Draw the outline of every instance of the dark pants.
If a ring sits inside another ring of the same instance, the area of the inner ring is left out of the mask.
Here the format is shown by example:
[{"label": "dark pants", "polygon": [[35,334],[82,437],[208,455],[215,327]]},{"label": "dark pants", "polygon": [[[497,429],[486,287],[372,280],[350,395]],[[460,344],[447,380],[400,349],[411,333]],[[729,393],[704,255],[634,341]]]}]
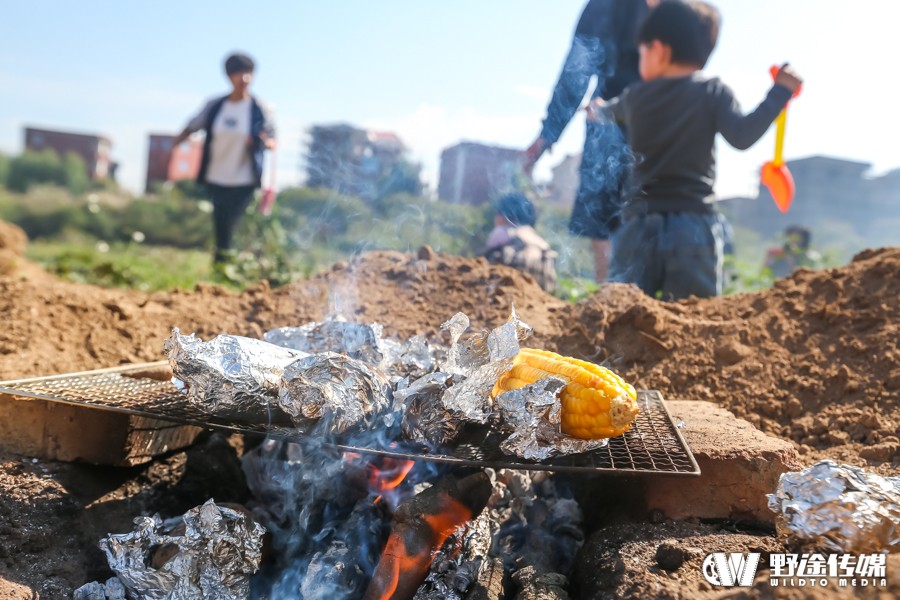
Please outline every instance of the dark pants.
[{"label": "dark pants", "polygon": [[213,184],[206,184],[213,206],[213,216],[216,248],[214,258],[214,262],[221,262],[225,259],[227,251],[231,249],[233,234],[238,222],[252,200],[255,188],[254,186],[221,186]]},{"label": "dark pants", "polygon": [[686,298],[692,295],[699,297],[711,297],[721,294],[723,285],[722,261],[724,240],[724,217],[717,213],[707,214],[673,213],[652,213],[627,218],[612,236],[612,254],[610,262],[610,281],[635,284],[650,296],[660,295],[665,300]]}]

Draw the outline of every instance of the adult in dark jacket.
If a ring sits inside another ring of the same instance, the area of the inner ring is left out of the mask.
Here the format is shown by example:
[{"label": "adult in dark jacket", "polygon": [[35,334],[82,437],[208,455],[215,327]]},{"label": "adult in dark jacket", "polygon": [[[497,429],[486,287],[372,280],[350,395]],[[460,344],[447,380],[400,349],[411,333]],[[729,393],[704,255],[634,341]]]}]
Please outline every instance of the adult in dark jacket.
[{"label": "adult in dark jacket", "polygon": [[211,99],[188,123],[175,140],[176,146],[197,131],[205,131],[206,135],[197,181],[206,186],[212,202],[216,247],[214,257],[214,263],[223,263],[231,249],[234,229],[252,200],[254,191],[261,186],[264,150],[275,148],[275,127],[269,110],[256,98],[249,93],[255,67],[254,61],[245,54],[237,53],[229,56],[225,62],[225,71],[233,90],[227,95]]},{"label": "adult in dark jacket", "polygon": [[[659,0],[589,0],[577,24],[571,46],[549,104],[541,133],[525,152],[525,170],[529,171],[544,152],[554,144],[577,111],[593,77],[598,78],[591,98],[609,99],[619,95],[628,85],[639,80],[638,66],[637,31],[644,17]],[[631,161],[623,133],[614,125],[588,121],[579,175],[579,186],[569,226],[570,233],[591,239],[595,258],[595,275],[598,282],[606,280],[610,250],[609,241],[611,231],[618,225],[619,200]]]}]

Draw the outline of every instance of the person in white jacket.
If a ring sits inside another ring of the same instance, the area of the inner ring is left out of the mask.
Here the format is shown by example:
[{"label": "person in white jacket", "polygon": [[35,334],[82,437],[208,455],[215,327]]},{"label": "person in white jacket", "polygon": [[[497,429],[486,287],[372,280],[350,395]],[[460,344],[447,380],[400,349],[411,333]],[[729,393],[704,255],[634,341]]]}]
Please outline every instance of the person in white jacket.
[{"label": "person in white jacket", "polygon": [[213,216],[215,235],[214,263],[222,263],[228,258],[232,245],[232,237],[237,224],[252,200],[255,190],[261,187],[264,150],[275,149],[275,127],[270,111],[256,98],[249,93],[255,67],[254,61],[247,54],[237,53],[229,56],[225,62],[225,71],[233,89],[229,94],[211,99],[188,123],[175,140],[175,147],[197,131],[204,131],[206,135],[197,181],[205,185],[213,204]]}]

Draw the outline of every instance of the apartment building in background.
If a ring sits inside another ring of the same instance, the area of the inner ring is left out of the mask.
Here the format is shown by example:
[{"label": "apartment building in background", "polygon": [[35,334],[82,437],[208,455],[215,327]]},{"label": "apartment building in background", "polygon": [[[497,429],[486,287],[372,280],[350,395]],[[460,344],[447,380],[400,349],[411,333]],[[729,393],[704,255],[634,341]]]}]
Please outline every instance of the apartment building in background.
[{"label": "apartment building in background", "polygon": [[110,159],[111,140],[105,136],[96,134],[86,134],[31,127],[26,127],[24,131],[25,137],[25,150],[32,152],[42,152],[52,150],[62,157],[71,152],[81,157],[84,161],[87,175],[90,180],[115,179],[116,163]]},{"label": "apartment building in background", "polygon": [[767,189],[761,184],[756,197],[723,199],[718,204],[734,226],[752,230],[765,239],[774,239],[789,226],[800,226],[811,230],[813,246],[821,248],[841,248],[845,258],[864,248],[886,245],[900,245],[900,169],[876,177],[869,174],[872,166],[868,163],[826,156],[812,156],[786,161],[795,183],[795,197],[786,214],[779,211]]},{"label": "apartment building in background", "polygon": [[441,154],[438,193],[439,198],[450,203],[480,205],[492,201],[499,195],[513,188],[515,178],[521,169],[521,150],[465,141],[443,150]]},{"label": "apartment building in background", "polygon": [[167,134],[148,134],[148,146],[145,191],[149,193],[155,190],[159,185],[168,181],[178,181],[196,179],[199,170],[202,152],[202,141],[190,139],[173,148],[173,144],[176,136]]},{"label": "apartment building in background", "polygon": [[381,183],[393,172],[396,165],[403,160],[407,150],[401,139],[392,132],[367,130],[347,124],[317,125],[310,128],[310,139],[306,156],[307,186],[331,189],[339,193],[359,197],[365,200],[371,200],[377,196]]}]

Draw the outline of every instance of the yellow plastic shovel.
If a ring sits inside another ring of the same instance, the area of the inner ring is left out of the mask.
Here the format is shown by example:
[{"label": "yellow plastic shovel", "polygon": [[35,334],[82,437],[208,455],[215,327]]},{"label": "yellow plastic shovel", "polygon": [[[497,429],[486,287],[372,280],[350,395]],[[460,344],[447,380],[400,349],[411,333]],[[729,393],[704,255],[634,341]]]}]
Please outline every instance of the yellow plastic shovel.
[{"label": "yellow plastic shovel", "polygon": [[[784,161],[783,156],[784,138],[786,126],[788,104],[777,117],[776,122],[775,151],[773,160],[765,163],[761,171],[761,182],[769,191],[776,205],[782,213],[786,213],[791,205],[795,191],[795,186],[793,178]],[[778,72],[779,67],[772,67],[770,71],[774,80]],[[796,97],[800,91],[799,87],[791,98]]]}]

